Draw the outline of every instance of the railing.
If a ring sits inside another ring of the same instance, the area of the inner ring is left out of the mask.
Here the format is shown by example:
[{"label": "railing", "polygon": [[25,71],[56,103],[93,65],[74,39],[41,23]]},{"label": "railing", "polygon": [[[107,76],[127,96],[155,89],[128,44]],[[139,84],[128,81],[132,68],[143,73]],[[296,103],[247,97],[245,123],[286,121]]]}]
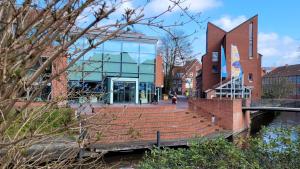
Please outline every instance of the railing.
[{"label": "railing", "polygon": [[300,108],[300,100],[294,99],[260,99],[258,100],[251,100],[250,108],[251,107],[278,107],[295,108]]}]

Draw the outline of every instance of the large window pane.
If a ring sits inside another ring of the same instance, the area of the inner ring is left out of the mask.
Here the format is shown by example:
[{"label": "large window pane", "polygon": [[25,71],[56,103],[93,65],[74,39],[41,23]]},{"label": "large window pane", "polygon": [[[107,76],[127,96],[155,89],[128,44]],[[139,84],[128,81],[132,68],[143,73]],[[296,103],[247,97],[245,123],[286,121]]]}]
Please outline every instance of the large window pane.
[{"label": "large window pane", "polygon": [[84,55],[84,60],[99,61],[103,60],[102,59],[102,53],[100,51],[94,50],[92,50],[90,51]]},{"label": "large window pane", "polygon": [[84,65],[84,71],[102,71],[102,62],[85,62]]},{"label": "large window pane", "polygon": [[136,73],[122,73],[122,77],[135,78],[139,77],[138,76],[138,74]]},{"label": "large window pane", "polygon": [[105,62],[103,66],[103,71],[106,72],[120,72],[120,63],[113,63]]},{"label": "large window pane", "polygon": [[122,62],[137,63],[138,63],[139,57],[138,59],[138,54],[136,53],[131,53],[123,52],[122,55]]},{"label": "large window pane", "polygon": [[140,82],[154,82],[154,75],[142,74],[140,74],[139,79]]},{"label": "large window pane", "polygon": [[149,73],[154,74],[155,73],[154,70],[154,65],[145,65],[141,64],[140,67],[140,73]]},{"label": "large window pane", "polygon": [[103,56],[103,61],[114,62],[119,62],[121,61],[121,57],[120,52],[105,52]]},{"label": "large window pane", "polygon": [[[69,57],[68,58],[68,62],[71,62],[72,60],[78,58],[76,57],[80,57],[79,56],[82,52],[82,48],[77,47],[74,45],[72,46],[68,49],[68,53]],[[83,60],[83,56],[82,55],[79,59],[79,60]]]},{"label": "large window pane", "polygon": [[138,64],[134,64],[124,63],[122,65],[122,72],[129,73],[138,73]]},{"label": "large window pane", "polygon": [[103,75],[106,76],[112,76],[119,77],[120,75],[120,73],[114,73],[108,72],[104,72]]},{"label": "large window pane", "polygon": [[69,70],[68,75],[69,80],[82,80],[82,72],[74,71],[70,71]]},{"label": "large window pane", "polygon": [[149,44],[143,43],[141,44],[140,45],[140,53],[146,53],[155,54],[156,52],[156,48],[155,50],[156,46],[153,44]]},{"label": "large window pane", "polygon": [[75,62],[68,70],[71,71],[82,71],[82,67],[83,61],[79,61]]},{"label": "large window pane", "polygon": [[142,64],[143,63],[147,63],[154,64],[155,62],[155,55],[151,54],[140,54],[140,63]]},{"label": "large window pane", "polygon": [[123,45],[122,52],[131,52],[138,53],[139,51],[139,44],[138,43],[130,42],[123,42]]},{"label": "large window pane", "polygon": [[120,52],[121,50],[121,42],[117,41],[106,41],[104,44],[104,51],[116,51]]},{"label": "large window pane", "polygon": [[84,80],[95,81],[101,81],[102,79],[102,74],[99,72],[84,72]]}]

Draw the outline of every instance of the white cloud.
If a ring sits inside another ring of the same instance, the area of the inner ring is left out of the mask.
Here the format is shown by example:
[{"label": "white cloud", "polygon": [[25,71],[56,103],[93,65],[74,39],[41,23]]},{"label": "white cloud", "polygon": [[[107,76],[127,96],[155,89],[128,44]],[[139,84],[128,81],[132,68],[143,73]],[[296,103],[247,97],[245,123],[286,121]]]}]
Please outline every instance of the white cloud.
[{"label": "white cloud", "polygon": [[[262,61],[262,65],[265,66],[278,66],[288,64],[295,64],[300,63],[300,53],[299,49],[300,45],[300,41],[298,41],[288,36],[281,36],[276,33],[272,32],[273,33],[266,33],[260,32],[258,36],[258,52],[262,54],[263,56]],[[241,15],[236,17],[228,16],[230,15],[226,15],[212,22],[226,31],[229,31],[240,24],[247,20],[247,16]]]},{"label": "white cloud", "polygon": [[[115,1],[107,1],[108,9],[110,9],[113,7],[117,8],[116,9],[116,11],[112,13],[109,17],[109,19],[105,21],[105,24],[112,23],[113,23],[118,19],[120,19],[125,12],[126,9],[133,9],[134,7],[132,1],[124,0],[117,0]],[[102,6],[103,2],[102,1],[100,2],[96,2],[92,4],[85,9],[84,10],[78,18],[77,21],[78,24],[86,24],[90,22],[94,19],[94,13],[98,11]]]},{"label": "white cloud", "polygon": [[[181,2],[180,5],[183,9],[187,7],[191,12],[203,12],[203,11],[218,7],[222,5],[222,2],[219,0],[181,0],[182,4]],[[152,0],[146,7],[146,13],[150,12],[151,13],[160,13],[167,10],[169,6],[173,6],[171,5],[174,3],[169,0]],[[180,10],[177,6],[173,11],[178,11]]]},{"label": "white cloud", "polygon": [[300,45],[300,42],[288,36],[280,36],[276,33],[259,33],[258,38],[258,52],[262,54],[263,56],[263,66],[278,66],[288,64],[295,64],[300,63],[300,53],[299,49]]},{"label": "white cloud", "polygon": [[229,31],[240,24],[247,20],[247,17],[243,15],[235,17],[232,17],[228,15],[226,15],[222,17],[217,20],[213,21],[214,25],[215,24],[226,31]]}]

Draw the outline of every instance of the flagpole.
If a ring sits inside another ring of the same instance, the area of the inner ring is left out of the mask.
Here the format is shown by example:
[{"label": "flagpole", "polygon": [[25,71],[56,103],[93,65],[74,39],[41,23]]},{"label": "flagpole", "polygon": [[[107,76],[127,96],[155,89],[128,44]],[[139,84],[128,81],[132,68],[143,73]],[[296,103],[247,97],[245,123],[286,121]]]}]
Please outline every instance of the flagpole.
[{"label": "flagpole", "polygon": [[242,98],[244,98],[244,73],[242,73]]},{"label": "flagpole", "polygon": [[220,70],[221,68],[220,73],[220,99],[222,99],[222,45],[221,48],[221,56],[220,54],[221,58],[220,56],[221,61],[220,64],[221,62],[220,66]]}]

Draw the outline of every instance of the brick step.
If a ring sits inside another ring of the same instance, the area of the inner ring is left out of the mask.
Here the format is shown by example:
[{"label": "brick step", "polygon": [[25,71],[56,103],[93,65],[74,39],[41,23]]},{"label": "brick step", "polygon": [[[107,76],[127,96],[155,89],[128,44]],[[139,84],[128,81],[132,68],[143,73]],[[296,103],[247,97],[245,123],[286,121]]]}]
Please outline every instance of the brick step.
[{"label": "brick step", "polygon": [[[105,143],[110,142],[110,141],[114,143],[120,142],[138,141],[155,141],[156,139],[156,133],[151,133],[151,134],[140,136],[142,137],[136,138],[132,137],[128,135],[120,135],[116,136],[104,137],[100,140],[98,141]],[[183,132],[169,133],[165,133],[161,132],[161,138],[162,142],[164,140],[183,139],[200,137],[217,132],[216,129],[213,129],[206,131],[204,134],[195,132]],[[220,129],[219,131],[221,131]]]},{"label": "brick step", "polygon": [[103,127],[103,128],[107,128],[111,130],[120,130],[133,128],[134,129],[140,129],[156,128],[154,129],[161,128],[177,128],[192,127],[194,128],[199,127],[208,126],[212,123],[206,121],[202,122],[194,121],[193,122],[185,123],[158,123],[152,124],[154,123],[143,124],[137,125],[139,124],[125,125],[115,125]]},{"label": "brick step", "polygon": [[[220,131],[224,129],[221,128],[216,126],[211,126],[213,127],[193,128],[187,128],[169,129],[165,128],[160,130],[161,135],[164,134],[179,134],[177,133],[186,134],[204,134],[212,132],[217,129]],[[104,137],[118,136],[126,136],[126,135],[130,137],[134,136],[141,137],[145,137],[149,135],[152,136],[156,136],[156,134],[157,130],[153,129],[149,129],[147,130],[133,130],[132,133],[128,133],[131,131],[127,130],[117,130],[119,131],[110,130],[107,132],[104,131]],[[107,133],[107,136],[106,135]]]},{"label": "brick step", "polygon": [[108,115],[110,114],[102,115],[101,114],[92,116],[92,118],[100,117],[103,118],[117,118],[115,119],[124,118],[156,118],[160,118],[177,117],[175,118],[180,117],[190,116],[205,117],[195,113],[180,112],[172,113],[168,112],[170,113],[143,113],[129,114],[123,113],[125,114],[116,114]]},{"label": "brick step", "polygon": [[170,106],[166,107],[160,106],[156,107],[155,106],[151,107],[128,107],[124,109],[123,107],[113,108],[115,107],[103,108],[95,108],[94,111],[96,112],[107,113],[130,112],[148,112],[150,113],[160,111],[158,112],[167,111],[174,111],[176,110],[176,106]]},{"label": "brick step", "polygon": [[[201,121],[203,122],[196,120],[192,120],[194,121],[180,122],[174,122],[164,123],[160,122],[154,123],[139,123],[121,124],[110,124],[98,126],[95,127],[98,128],[107,128],[114,129],[112,128],[118,129],[135,128],[150,128],[171,127],[175,126],[182,127],[187,126],[194,127],[201,126],[205,125],[206,126],[210,124],[212,124],[208,121]],[[89,126],[92,127],[94,126]]]},{"label": "brick step", "polygon": [[127,115],[125,116],[134,115],[139,115],[141,114],[146,115],[150,115],[165,114],[172,113],[176,114],[180,113],[184,113],[189,112],[186,114],[192,113],[187,110],[183,110],[169,111],[170,110],[164,111],[150,111],[142,110],[144,111],[136,112],[112,112],[108,113],[102,112],[97,112],[94,114],[99,115],[103,114],[108,115]]},{"label": "brick step", "polygon": [[158,116],[171,116],[173,115],[178,116],[188,114],[195,114],[197,113],[193,113],[186,111],[181,111],[183,110],[174,112],[169,111],[161,112],[163,111],[155,112],[129,112],[125,113],[121,112],[117,113],[96,113],[92,115],[95,116],[108,116],[114,117],[112,116],[122,117],[126,116],[127,117],[138,117],[142,116],[146,117],[151,116],[149,117]]},{"label": "brick step", "polygon": [[156,123],[165,123],[169,124],[176,123],[183,123],[193,121],[197,122],[196,121],[200,123],[206,121],[210,121],[208,120],[203,118],[193,117],[186,117],[182,118],[160,118],[138,119],[126,119],[114,120],[106,124],[114,125],[115,124],[122,124],[126,125],[131,124],[135,124],[139,125],[139,124],[143,125]]},{"label": "brick step", "polygon": [[205,121],[210,121],[206,119],[201,117],[191,116],[185,116],[187,117],[175,118],[176,117],[168,118],[146,118],[148,119],[140,118],[131,119],[123,118],[111,120],[109,119],[103,119],[100,121],[96,119],[92,119],[88,120],[90,123],[91,124],[112,124],[110,125],[119,124],[125,124],[123,125],[130,124],[135,124],[139,123],[143,124],[150,123],[155,123],[166,122],[164,123],[173,122],[177,122],[179,123],[191,121],[200,121],[198,122]]}]

